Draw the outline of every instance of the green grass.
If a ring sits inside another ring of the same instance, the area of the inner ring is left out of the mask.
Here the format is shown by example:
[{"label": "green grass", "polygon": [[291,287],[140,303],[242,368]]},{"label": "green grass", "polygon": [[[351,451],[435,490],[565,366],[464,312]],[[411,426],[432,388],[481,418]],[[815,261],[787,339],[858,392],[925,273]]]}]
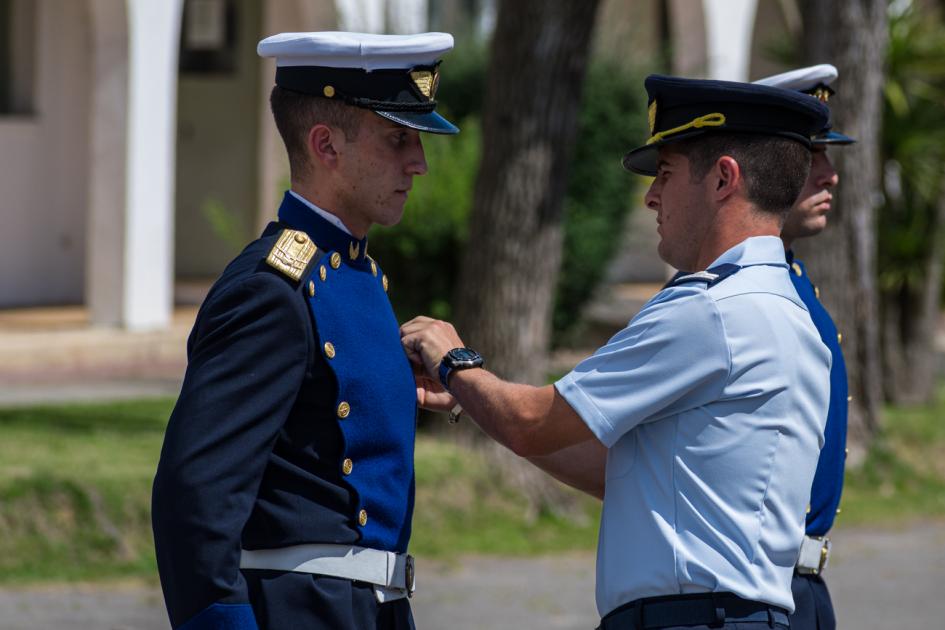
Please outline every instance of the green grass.
[{"label": "green grass", "polygon": [[442,439],[422,437],[418,440],[416,454],[417,498],[411,542],[411,552],[424,557],[448,557],[465,553],[535,554],[566,550],[592,549],[596,546],[600,507],[600,502],[575,493],[567,495],[570,504],[566,515],[545,510],[531,515],[522,495],[507,484],[499,471],[481,454]]},{"label": "green grass", "polygon": [[[155,578],[156,572],[149,513],[151,484],[173,400],[166,399],[104,404],[89,404],[0,410],[0,583],[109,579],[129,576]],[[597,506],[590,500],[578,504],[581,518],[571,519],[544,512],[529,518],[522,498],[504,484],[479,455],[454,444],[425,436],[418,440],[416,465],[418,488],[411,551],[426,557],[447,558],[462,553],[539,553],[563,549],[592,548],[596,542]]]},{"label": "green grass", "polygon": [[[172,399],[0,410],[0,583],[110,579],[126,577],[156,578],[149,514],[150,488]],[[600,504],[590,499],[569,498],[568,516],[550,512],[530,513],[525,500],[483,455],[456,444],[448,437],[422,436],[416,447],[417,497],[411,550],[421,557],[447,559],[466,553],[534,554],[595,547]],[[884,433],[878,438],[862,467],[849,471],[838,526],[895,525],[918,519],[945,517],[945,421],[945,389],[931,408],[887,410]]]},{"label": "green grass", "polygon": [[836,521],[838,527],[866,525],[898,525],[922,518],[945,518],[945,388],[940,388],[936,401],[931,406],[908,408],[887,408],[884,415],[884,428],[873,444],[863,464],[859,467],[847,471],[841,509]]},{"label": "green grass", "polygon": [[0,581],[73,580],[154,574],[154,560],[149,521],[150,488],[166,421],[174,401],[158,400],[120,403],[0,410]]}]

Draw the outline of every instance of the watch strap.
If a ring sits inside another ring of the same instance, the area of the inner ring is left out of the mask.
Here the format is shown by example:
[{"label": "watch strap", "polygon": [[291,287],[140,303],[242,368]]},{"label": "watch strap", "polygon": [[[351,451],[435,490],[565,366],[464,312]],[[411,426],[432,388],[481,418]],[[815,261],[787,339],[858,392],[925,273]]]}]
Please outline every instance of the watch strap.
[{"label": "watch strap", "polygon": [[444,356],[444,360],[441,360],[438,370],[438,374],[441,385],[443,386],[445,390],[449,391],[448,380],[450,375],[453,370],[452,366],[448,364]]}]

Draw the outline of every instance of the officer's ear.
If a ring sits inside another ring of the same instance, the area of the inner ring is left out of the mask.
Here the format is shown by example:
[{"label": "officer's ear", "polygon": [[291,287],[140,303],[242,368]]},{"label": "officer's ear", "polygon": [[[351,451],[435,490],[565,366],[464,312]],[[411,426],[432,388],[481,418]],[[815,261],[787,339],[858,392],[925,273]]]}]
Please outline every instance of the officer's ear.
[{"label": "officer's ear", "polygon": [[738,190],[742,181],[740,166],[736,160],[730,156],[724,155],[717,160],[715,167],[712,172],[715,200],[718,202],[723,202]]},{"label": "officer's ear", "polygon": [[313,163],[317,162],[329,168],[333,168],[337,165],[338,153],[336,145],[342,138],[340,130],[331,127],[323,123],[319,123],[310,128],[307,137],[307,144],[306,148]]}]

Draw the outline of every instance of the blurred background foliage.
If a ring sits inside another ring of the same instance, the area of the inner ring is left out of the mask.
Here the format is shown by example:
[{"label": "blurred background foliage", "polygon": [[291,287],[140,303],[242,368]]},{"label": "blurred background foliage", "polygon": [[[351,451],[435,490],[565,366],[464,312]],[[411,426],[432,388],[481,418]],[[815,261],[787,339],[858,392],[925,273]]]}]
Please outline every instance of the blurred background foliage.
[{"label": "blurred background foliage", "polygon": [[920,263],[926,260],[937,241],[943,238],[940,216],[943,193],[945,189],[945,29],[940,16],[909,8],[903,12],[890,14],[889,45],[887,55],[887,79],[884,91],[884,117],[881,143],[884,163],[884,202],[879,215],[879,277],[881,289],[888,292],[924,290],[924,265]]},{"label": "blurred background foliage", "polygon": [[[468,45],[453,52],[444,68],[445,79],[437,96],[439,108],[449,120],[457,120],[462,132],[456,136],[424,136],[424,143],[430,176],[415,179],[403,220],[394,228],[375,229],[370,236],[370,253],[393,280],[390,296],[400,321],[421,313],[448,320],[452,315],[451,306],[463,248],[467,246],[467,226],[481,151],[480,119],[488,51],[480,45]],[[574,159],[571,163],[565,209],[563,260],[554,313],[554,346],[566,342],[578,323],[582,308],[605,275],[606,265],[619,246],[626,217],[637,201],[633,190],[639,180],[630,176],[619,163],[624,153],[646,136],[645,104],[638,96],[643,73],[604,59],[593,62],[587,78]]]}]

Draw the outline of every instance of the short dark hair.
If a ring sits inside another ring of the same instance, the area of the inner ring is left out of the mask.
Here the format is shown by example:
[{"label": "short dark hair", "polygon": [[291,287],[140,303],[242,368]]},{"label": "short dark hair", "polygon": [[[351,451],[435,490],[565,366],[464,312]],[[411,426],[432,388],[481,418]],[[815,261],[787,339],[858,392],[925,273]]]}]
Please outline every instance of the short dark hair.
[{"label": "short dark hair", "polygon": [[738,161],[745,184],[747,198],[758,210],[775,214],[786,215],[800,195],[809,173],[811,162],[811,151],[798,141],[776,136],[742,133],[712,133],[670,144],[667,148],[688,157],[691,181],[701,181],[721,156],[728,155]]},{"label": "short dark hair", "polygon": [[321,123],[340,128],[349,140],[355,139],[358,133],[360,124],[359,110],[342,102],[296,92],[275,85],[270,96],[270,105],[276,125],[285,145],[289,160],[292,180],[302,179],[309,165],[305,148],[309,130],[317,124]]}]

